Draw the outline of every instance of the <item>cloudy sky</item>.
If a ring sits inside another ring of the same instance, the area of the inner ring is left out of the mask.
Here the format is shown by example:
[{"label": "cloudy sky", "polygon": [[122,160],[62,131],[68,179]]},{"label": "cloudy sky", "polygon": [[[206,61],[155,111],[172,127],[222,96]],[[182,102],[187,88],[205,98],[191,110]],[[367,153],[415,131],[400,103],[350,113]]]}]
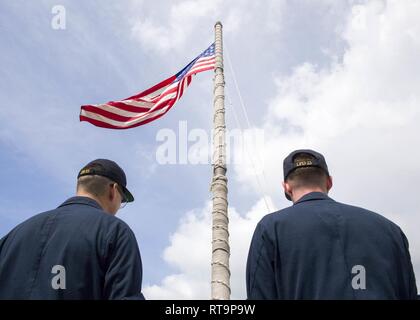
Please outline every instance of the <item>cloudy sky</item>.
[{"label": "cloudy sky", "polygon": [[[163,143],[156,138],[163,130],[175,132],[175,151],[185,142],[189,148],[195,143],[183,140],[179,130],[186,125],[188,132],[198,129],[210,136],[212,125],[212,72],[197,74],[185,95],[166,116],[145,126],[123,131],[102,129],[78,120],[80,105],[99,103],[131,96],[176,73],[213,41],[213,26],[218,19],[224,24],[227,124],[229,129],[263,133],[264,140],[237,158],[252,156],[251,161],[232,161],[228,169],[231,246],[232,298],[245,298],[245,266],[248,247],[256,223],[267,213],[290,205],[281,189],[283,157],[296,148],[313,148],[325,154],[335,184],[330,194],[335,200],[365,207],[380,213],[400,225],[408,237],[414,268],[420,280],[420,202],[418,182],[420,178],[420,104],[420,2],[416,0],[360,1],[315,0],[229,1],[186,0],[170,1],[45,1],[1,0],[0,5],[0,200],[0,238],[16,225],[34,214],[56,207],[75,193],[75,178],[79,169],[90,160],[101,157],[113,159],[124,168],[128,176],[128,185],[137,199],[117,215],[131,226],[139,243],[144,265],[144,293],[148,299],[206,299],[210,297],[210,252],[211,210],[209,187],[212,173],[210,164],[160,164],[155,155]],[[52,8],[56,5],[65,6],[66,29],[54,30]],[[263,169],[254,171],[255,162]]]}]

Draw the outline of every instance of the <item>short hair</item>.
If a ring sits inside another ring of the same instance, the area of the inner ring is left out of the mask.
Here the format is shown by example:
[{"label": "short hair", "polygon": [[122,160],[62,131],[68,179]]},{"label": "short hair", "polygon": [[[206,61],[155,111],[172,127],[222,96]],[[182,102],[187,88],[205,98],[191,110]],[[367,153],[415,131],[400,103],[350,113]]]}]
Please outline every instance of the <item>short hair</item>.
[{"label": "short hair", "polygon": [[82,176],[78,178],[77,183],[77,190],[78,192],[81,188],[82,189],[90,194],[91,194],[98,197],[105,195],[109,184],[113,183],[114,182],[104,176],[96,175],[85,175],[87,176]]},{"label": "short hair", "polygon": [[[318,187],[325,188],[325,183],[328,177],[328,175],[322,168],[311,166],[305,167],[298,168],[292,171],[287,177],[286,182],[291,183],[295,188],[310,187]],[[310,160],[314,160],[314,156],[304,153],[299,153],[293,158],[294,162],[306,161]]]}]

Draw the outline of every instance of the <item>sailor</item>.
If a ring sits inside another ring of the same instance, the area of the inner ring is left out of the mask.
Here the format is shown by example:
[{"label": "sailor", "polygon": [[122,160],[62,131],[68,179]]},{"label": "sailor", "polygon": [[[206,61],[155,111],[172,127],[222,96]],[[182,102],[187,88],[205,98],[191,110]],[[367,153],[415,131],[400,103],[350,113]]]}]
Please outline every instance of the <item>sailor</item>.
[{"label": "sailor", "polygon": [[67,200],[56,209],[36,215],[16,227],[0,241],[0,299],[144,299],[141,289],[142,281],[142,262],[135,235],[127,224],[115,216],[118,210],[128,202],[132,202],[134,198],[127,188],[126,174],[115,162],[105,159],[98,159],[89,163],[81,169],[78,175],[76,196]]},{"label": "sailor", "polygon": [[325,159],[321,154],[312,150],[296,150],[283,160],[284,180],[283,185],[286,197],[293,202],[292,206],[266,216],[258,223],[251,244],[247,264],[246,279],[248,299],[417,299],[417,289],[406,236],[398,226],[381,215],[365,209],[336,202],[327,195],[333,184]]}]

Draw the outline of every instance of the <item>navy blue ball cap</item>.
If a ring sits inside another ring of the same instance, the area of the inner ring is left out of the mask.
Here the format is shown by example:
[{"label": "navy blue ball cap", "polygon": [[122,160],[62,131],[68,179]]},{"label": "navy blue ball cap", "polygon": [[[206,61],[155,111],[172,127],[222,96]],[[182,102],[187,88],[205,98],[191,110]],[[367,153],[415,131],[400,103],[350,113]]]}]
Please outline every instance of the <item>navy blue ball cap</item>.
[{"label": "navy blue ball cap", "polygon": [[[299,149],[301,150],[296,150],[289,154],[284,160],[283,164],[284,178],[285,182],[287,178],[295,169],[303,167],[318,167],[324,170],[329,177],[329,172],[327,164],[323,155],[313,150],[307,149]],[[313,159],[298,161],[296,160],[296,156],[300,154],[307,154],[313,157]]]},{"label": "navy blue ball cap", "polygon": [[106,159],[97,159],[92,161],[83,167],[80,171],[77,178],[84,176],[91,175],[96,175],[103,176],[111,180],[116,183],[121,187],[127,202],[134,202],[134,197],[126,187],[127,183],[126,175],[122,169],[118,164],[113,161]]}]

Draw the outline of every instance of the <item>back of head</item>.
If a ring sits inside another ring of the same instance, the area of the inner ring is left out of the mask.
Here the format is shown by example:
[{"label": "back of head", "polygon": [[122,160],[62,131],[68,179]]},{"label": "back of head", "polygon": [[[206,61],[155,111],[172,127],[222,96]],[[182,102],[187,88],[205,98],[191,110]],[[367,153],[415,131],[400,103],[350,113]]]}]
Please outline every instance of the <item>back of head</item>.
[{"label": "back of head", "polygon": [[294,202],[302,196],[310,192],[320,192],[327,193],[332,186],[332,180],[330,176],[327,164],[323,155],[313,150],[307,149],[300,149],[292,152],[284,159],[283,164],[284,181],[283,185],[285,189],[285,195],[287,199]]},{"label": "back of head", "polygon": [[77,187],[77,195],[91,198],[99,203],[105,212],[115,215],[120,208],[125,206],[126,203],[134,201],[134,198],[130,191],[126,188],[127,181],[125,173],[120,166],[113,161],[106,159],[97,159],[92,161],[83,167],[78,174]]},{"label": "back of head", "polygon": [[97,175],[85,175],[87,176],[82,176],[78,178],[77,183],[77,192],[79,192],[83,191],[96,197],[99,198],[103,197],[106,193],[109,184],[113,182],[109,179],[103,176]]},{"label": "back of head", "polygon": [[[97,192],[101,193],[106,185],[113,182],[117,183],[122,190],[123,195],[127,202],[133,202],[134,198],[130,191],[126,188],[127,182],[125,173],[121,167],[118,164],[111,160],[105,159],[97,159],[90,162],[81,169],[78,175],[78,191],[79,189],[79,185],[86,191],[94,195],[97,194],[91,192]],[[86,177],[94,177],[91,179],[83,179]]]},{"label": "back of head", "polygon": [[[324,189],[328,178],[327,172],[319,167],[311,166],[302,166],[295,169],[287,176],[286,181],[294,188],[317,188]],[[304,153],[299,153],[294,157],[293,161],[298,164],[301,163],[307,163],[312,162],[316,159],[312,155]]]}]

